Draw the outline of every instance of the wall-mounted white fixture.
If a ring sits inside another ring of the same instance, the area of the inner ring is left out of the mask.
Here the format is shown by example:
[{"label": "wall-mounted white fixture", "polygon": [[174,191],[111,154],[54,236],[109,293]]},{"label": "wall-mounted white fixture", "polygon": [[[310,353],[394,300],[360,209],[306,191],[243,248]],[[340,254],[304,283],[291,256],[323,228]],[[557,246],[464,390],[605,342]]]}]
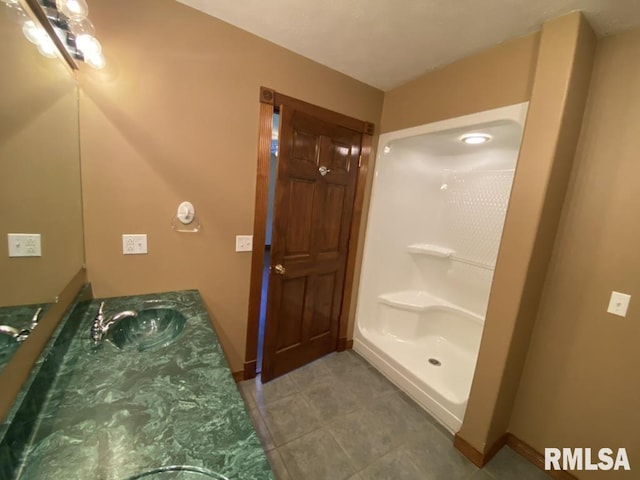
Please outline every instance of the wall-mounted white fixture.
[{"label": "wall-mounted white fixture", "polygon": [[491,140],[492,137],[490,135],[482,133],[468,133],[460,137],[460,140],[464,143],[471,145],[477,145],[485,143]]},{"label": "wall-mounted white fixture", "polygon": [[253,235],[237,235],[236,238],[236,252],[252,251]]},{"label": "wall-mounted white fixture", "polygon": [[195,208],[190,202],[186,201],[180,204],[177,211],[177,217],[180,222],[185,225],[190,224],[194,220],[195,216]]},{"label": "wall-mounted white fixture", "polygon": [[14,234],[10,233],[8,236],[8,245],[9,257],[38,257],[42,256],[41,243],[41,234]]},{"label": "wall-mounted white fixture", "polygon": [[199,231],[201,227],[200,221],[198,219],[195,214],[195,207],[191,202],[185,201],[180,203],[178,207],[177,212],[171,223],[173,229],[178,232],[187,233],[194,233]]},{"label": "wall-mounted white fixture", "polygon": [[147,234],[122,234],[123,248],[123,255],[147,254]]},{"label": "wall-mounted white fixture", "polygon": [[630,295],[614,291],[613,290],[610,300],[607,312],[618,316],[625,317],[627,313],[628,308],[631,297]]}]

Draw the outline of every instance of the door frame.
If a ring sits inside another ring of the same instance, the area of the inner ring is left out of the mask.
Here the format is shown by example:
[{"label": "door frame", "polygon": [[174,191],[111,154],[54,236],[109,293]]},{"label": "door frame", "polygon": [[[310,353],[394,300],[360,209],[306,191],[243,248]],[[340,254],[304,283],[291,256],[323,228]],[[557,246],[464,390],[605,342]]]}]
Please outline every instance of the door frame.
[{"label": "door frame", "polygon": [[255,207],[253,231],[253,242],[254,248],[252,252],[250,285],[243,379],[247,380],[256,377],[257,362],[260,308],[264,262],[264,250],[267,216],[269,173],[272,133],[272,116],[281,104],[302,107],[313,115],[332,123],[345,127],[363,134],[349,239],[341,310],[339,318],[339,332],[337,350],[342,351],[348,349],[350,345],[347,335],[350,308],[354,295],[353,289],[362,214],[369,161],[371,156],[373,137],[375,127],[373,123],[363,121],[287,96],[265,87],[260,87],[260,98],[258,153],[255,198]]}]

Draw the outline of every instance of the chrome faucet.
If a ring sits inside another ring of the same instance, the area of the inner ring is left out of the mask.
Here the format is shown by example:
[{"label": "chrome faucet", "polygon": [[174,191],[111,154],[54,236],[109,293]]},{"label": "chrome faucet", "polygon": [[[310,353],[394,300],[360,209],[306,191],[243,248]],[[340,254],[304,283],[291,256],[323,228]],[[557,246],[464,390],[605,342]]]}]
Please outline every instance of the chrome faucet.
[{"label": "chrome faucet", "polygon": [[43,309],[42,307],[39,307],[32,318],[29,328],[24,328],[20,329],[7,325],[0,325],[0,334],[8,336],[14,339],[19,343],[21,343],[27,339],[29,335],[37,325],[39,320],[39,316]]},{"label": "chrome faucet", "polygon": [[37,325],[39,321],[39,317],[44,308],[40,307],[39,307],[33,316],[31,322],[29,329],[30,331],[34,330]]},{"label": "chrome faucet", "polygon": [[107,321],[105,321],[104,310],[105,302],[101,302],[98,312],[92,324],[91,333],[91,339],[94,346],[99,346],[110,329],[122,320],[126,318],[137,317],[137,312],[130,310],[120,312],[114,315]]},{"label": "chrome faucet", "polygon": [[3,334],[9,336],[14,339],[19,343],[21,343],[26,340],[31,330],[25,329],[18,329],[14,327],[6,325],[0,325],[0,334]]}]

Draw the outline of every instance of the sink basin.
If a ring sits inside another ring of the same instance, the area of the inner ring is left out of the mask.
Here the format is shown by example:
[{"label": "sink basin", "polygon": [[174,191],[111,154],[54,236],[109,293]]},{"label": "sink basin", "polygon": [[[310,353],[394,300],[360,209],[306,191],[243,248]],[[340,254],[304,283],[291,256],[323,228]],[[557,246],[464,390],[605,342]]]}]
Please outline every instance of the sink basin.
[{"label": "sink basin", "polygon": [[159,307],[140,310],[137,316],[125,318],[116,324],[111,330],[107,337],[110,342],[120,349],[135,349],[142,351],[157,348],[166,347],[178,339],[184,329],[186,320],[183,314],[172,308]]},{"label": "sink basin", "polygon": [[220,474],[215,473],[199,467],[183,466],[170,466],[166,467],[161,467],[129,477],[125,480],[136,480],[140,479],[149,480],[203,480],[208,479],[225,480],[229,480],[228,478]]}]

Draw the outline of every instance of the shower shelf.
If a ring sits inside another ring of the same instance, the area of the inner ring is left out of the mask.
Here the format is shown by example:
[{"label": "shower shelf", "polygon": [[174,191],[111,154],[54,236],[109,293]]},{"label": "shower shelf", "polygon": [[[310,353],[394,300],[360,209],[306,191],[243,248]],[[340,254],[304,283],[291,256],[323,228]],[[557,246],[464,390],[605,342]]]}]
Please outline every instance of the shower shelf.
[{"label": "shower shelf", "polygon": [[451,304],[444,300],[434,296],[426,292],[417,290],[410,290],[408,291],[402,291],[384,294],[378,296],[378,301],[389,306],[412,311],[423,311],[434,306],[448,306]]},{"label": "shower shelf", "polygon": [[435,245],[427,244],[412,244],[406,247],[406,248],[409,253],[439,257],[444,258],[449,258],[456,252],[452,249]]},{"label": "shower shelf", "polygon": [[383,294],[377,297],[378,302],[398,309],[416,312],[424,312],[434,307],[444,307],[459,311],[473,318],[482,323],[484,322],[484,318],[476,313],[438,297],[432,295],[425,291],[417,290],[409,290]]}]

